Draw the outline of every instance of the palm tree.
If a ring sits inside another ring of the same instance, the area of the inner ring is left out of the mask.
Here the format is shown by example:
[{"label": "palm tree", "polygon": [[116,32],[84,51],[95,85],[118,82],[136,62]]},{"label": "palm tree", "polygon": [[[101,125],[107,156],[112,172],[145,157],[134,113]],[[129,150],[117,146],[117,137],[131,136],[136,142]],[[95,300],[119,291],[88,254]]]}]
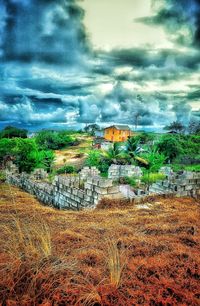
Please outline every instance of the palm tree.
[{"label": "palm tree", "polygon": [[136,139],[133,137],[129,137],[127,141],[126,152],[125,154],[127,158],[130,158],[130,162],[133,163],[136,161],[138,161],[141,165],[146,166],[149,164],[148,161],[138,156],[138,150],[137,150],[139,143],[138,139]]},{"label": "palm tree", "polygon": [[120,147],[120,145],[116,142],[115,142],[112,147],[111,147],[106,151],[103,152],[103,156],[107,159],[112,163],[117,164],[118,162],[118,158],[119,160],[122,156],[122,153]]}]

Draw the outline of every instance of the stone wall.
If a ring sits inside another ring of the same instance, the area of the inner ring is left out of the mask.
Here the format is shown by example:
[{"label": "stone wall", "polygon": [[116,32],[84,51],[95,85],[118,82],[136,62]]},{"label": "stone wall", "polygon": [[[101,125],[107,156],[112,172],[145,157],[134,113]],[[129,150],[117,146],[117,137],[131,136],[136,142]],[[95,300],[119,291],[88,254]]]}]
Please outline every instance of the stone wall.
[{"label": "stone wall", "polygon": [[142,175],[142,171],[139,167],[132,165],[116,165],[114,164],[110,166],[108,172],[108,177],[111,179],[117,180],[118,179],[121,177],[130,177],[134,176],[139,179]]},{"label": "stone wall", "polygon": [[85,167],[80,171],[79,175],[81,179],[84,179],[82,180],[89,178],[87,177],[100,176],[100,171],[95,167]]},{"label": "stone wall", "polygon": [[166,179],[162,181],[160,181],[154,184],[150,187],[150,193],[165,194],[173,194],[177,196],[177,197],[186,196],[190,196],[197,197],[197,199],[200,195],[200,172],[181,171],[177,173],[174,173],[170,167],[165,167],[161,168],[160,172],[166,175]]},{"label": "stone wall", "polygon": [[183,171],[179,173],[174,173],[170,167],[164,167],[159,171],[166,175],[166,180],[157,182],[150,187],[148,192],[138,188],[133,190],[130,186],[122,185],[114,185],[112,180],[124,176],[134,176],[139,179],[141,176],[141,170],[139,167],[131,166],[126,166],[112,165],[109,170],[110,175],[108,176],[113,178],[105,179],[99,176],[99,171],[94,167],[91,168],[87,167],[83,168],[78,176],[56,176],[52,183],[48,183],[46,178],[47,174],[44,170],[38,169],[31,174],[19,173],[17,167],[11,163],[6,171],[7,182],[20,188],[34,195],[37,199],[46,204],[61,209],[68,209],[77,210],[87,208],[95,208],[99,201],[104,198],[114,199],[121,198],[126,198],[133,199],[136,201],[150,194],[172,194],[179,197],[184,196],[189,196],[200,197],[200,172],[197,173],[193,172]]},{"label": "stone wall", "polygon": [[[36,171],[30,175],[23,173],[21,174],[7,170],[6,172],[7,182],[11,184],[21,188],[29,193],[34,195],[37,199],[46,204],[60,209],[68,209],[77,210],[87,208],[94,208],[98,204],[101,199],[106,198],[122,198],[123,196],[119,190],[119,186],[114,186],[112,179],[104,179],[98,176],[93,176],[87,177],[85,174],[85,179],[83,179],[83,175],[75,176],[56,176],[52,184],[41,180],[41,176],[46,177],[45,173],[42,171]],[[84,175],[87,171],[87,173],[98,173],[93,169],[89,169],[85,169]]]}]

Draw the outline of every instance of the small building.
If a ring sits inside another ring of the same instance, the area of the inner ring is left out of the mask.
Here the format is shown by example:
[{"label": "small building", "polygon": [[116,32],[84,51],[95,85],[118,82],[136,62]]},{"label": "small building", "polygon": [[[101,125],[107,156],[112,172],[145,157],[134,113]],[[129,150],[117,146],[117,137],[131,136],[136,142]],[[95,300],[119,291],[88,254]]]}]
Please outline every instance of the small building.
[{"label": "small building", "polygon": [[105,138],[103,137],[96,137],[93,142],[93,148],[98,149],[108,150],[113,145],[112,142],[105,140]]},{"label": "small building", "polygon": [[104,138],[109,141],[116,142],[123,142],[127,140],[132,134],[130,129],[128,125],[114,125],[109,127],[108,127],[104,129]]}]

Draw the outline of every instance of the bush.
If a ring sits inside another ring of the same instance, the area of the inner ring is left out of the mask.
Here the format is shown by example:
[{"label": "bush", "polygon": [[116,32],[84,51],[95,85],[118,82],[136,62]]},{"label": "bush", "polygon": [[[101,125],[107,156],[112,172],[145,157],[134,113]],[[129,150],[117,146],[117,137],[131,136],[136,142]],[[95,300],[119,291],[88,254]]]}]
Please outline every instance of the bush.
[{"label": "bush", "polygon": [[137,185],[136,178],[134,177],[129,177],[125,176],[127,177],[123,177],[119,179],[119,183],[122,184],[127,184],[133,187],[135,187]]},{"label": "bush", "polygon": [[172,164],[172,167],[173,171],[177,172],[180,171],[185,171],[183,170],[189,171],[200,172],[200,164],[194,165],[190,165],[176,164]]},{"label": "bush", "polygon": [[69,145],[73,145],[75,143],[76,146],[78,143],[74,137],[71,136],[67,134],[63,131],[59,132],[55,131],[41,131],[37,134],[36,138],[36,142],[41,148],[46,149],[56,150],[61,149]]},{"label": "bush", "polygon": [[167,177],[164,174],[160,173],[150,173],[146,172],[143,176],[141,180],[144,184],[149,186],[150,185],[154,183],[155,183],[160,180],[163,180]]},{"label": "bush", "polygon": [[145,144],[149,142],[154,140],[155,136],[153,134],[145,132],[142,132],[142,133],[134,137],[137,142],[141,144]]},{"label": "bush", "polygon": [[158,143],[157,146],[159,154],[160,153],[165,155],[167,160],[170,161],[171,161],[177,157],[182,153],[183,153],[183,149],[181,145],[180,140],[175,136],[168,135],[164,135]]},{"label": "bush", "polygon": [[27,130],[18,128],[12,126],[8,126],[4,128],[0,133],[0,138],[13,138],[18,137],[23,138],[27,138]]},{"label": "bush", "polygon": [[93,150],[89,152],[88,155],[88,156],[85,162],[86,166],[92,167],[94,166],[98,168],[100,166],[101,160],[101,152],[98,150]]},{"label": "bush", "polygon": [[47,170],[48,171],[50,171],[54,160],[54,154],[52,151],[46,150],[41,150],[36,143],[34,139],[25,139],[19,138],[9,139],[3,138],[5,139],[0,139],[0,163],[2,163],[5,156],[8,155],[12,156],[16,165],[19,167],[20,172],[24,171],[28,173],[32,171],[37,168],[43,168]]},{"label": "bush", "polygon": [[149,152],[151,153],[147,153],[141,154],[141,157],[148,161],[148,168],[150,172],[158,172],[161,167],[162,167],[164,162],[166,159],[165,155],[157,152]]},{"label": "bush", "polygon": [[0,139],[0,163],[1,165],[3,161],[6,156],[12,155],[12,151],[15,145],[15,143],[12,139],[2,138],[4,139]]},{"label": "bush", "polygon": [[0,182],[5,182],[6,180],[6,176],[4,171],[0,171]]},{"label": "bush", "polygon": [[76,171],[74,166],[68,165],[64,165],[64,166],[56,170],[57,174],[63,174],[67,173],[68,174],[75,173]]}]

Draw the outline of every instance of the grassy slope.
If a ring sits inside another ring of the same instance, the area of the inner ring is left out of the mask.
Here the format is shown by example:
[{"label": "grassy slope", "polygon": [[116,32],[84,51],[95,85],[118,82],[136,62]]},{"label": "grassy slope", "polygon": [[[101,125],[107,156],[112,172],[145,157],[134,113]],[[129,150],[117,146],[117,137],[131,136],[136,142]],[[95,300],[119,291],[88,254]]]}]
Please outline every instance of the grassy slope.
[{"label": "grassy slope", "polygon": [[80,144],[76,146],[71,146],[61,150],[56,150],[55,153],[56,157],[55,162],[55,166],[58,167],[65,165],[63,164],[68,164],[80,167],[83,165],[86,157],[86,153],[90,150],[91,150],[92,146],[93,137],[89,137],[88,135],[81,135],[81,137],[78,133],[77,138],[80,142]]},{"label": "grassy slope", "polygon": [[199,224],[200,208],[199,203],[192,199],[154,199],[143,206],[126,206],[119,208],[110,208],[79,212],[59,211],[41,205],[30,195],[16,188],[1,184],[0,189],[0,218],[1,230],[0,253],[0,305],[7,305],[97,305],[199,305],[200,301],[199,281],[200,277],[200,233]]}]

